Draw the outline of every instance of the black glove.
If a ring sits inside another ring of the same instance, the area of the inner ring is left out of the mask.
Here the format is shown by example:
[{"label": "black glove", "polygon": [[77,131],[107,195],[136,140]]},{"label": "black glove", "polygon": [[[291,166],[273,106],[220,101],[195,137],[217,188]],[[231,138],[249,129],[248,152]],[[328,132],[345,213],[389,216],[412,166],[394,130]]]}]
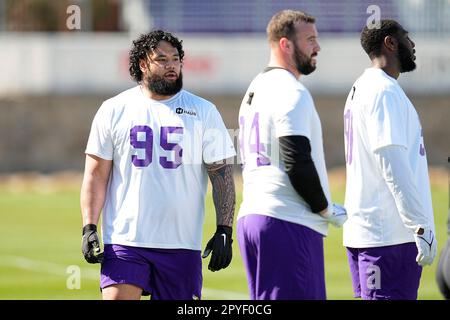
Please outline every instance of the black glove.
[{"label": "black glove", "polygon": [[102,263],[103,259],[103,252],[101,251],[99,238],[97,232],[97,226],[93,224],[88,224],[83,227],[82,240],[82,252],[87,262],[92,264],[97,263]]},{"label": "black glove", "polygon": [[230,263],[232,259],[232,228],[228,226],[224,226],[218,225],[215,233],[213,236],[208,242],[204,251],[202,258],[207,258],[212,251],[212,255],[208,267],[208,269],[214,272],[227,267]]}]

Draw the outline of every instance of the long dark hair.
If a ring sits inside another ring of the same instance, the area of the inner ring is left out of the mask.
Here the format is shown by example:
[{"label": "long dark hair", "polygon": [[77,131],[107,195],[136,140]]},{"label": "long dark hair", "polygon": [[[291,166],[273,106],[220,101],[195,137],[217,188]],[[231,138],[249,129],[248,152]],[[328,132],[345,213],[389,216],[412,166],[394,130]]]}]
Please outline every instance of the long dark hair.
[{"label": "long dark hair", "polygon": [[143,75],[139,65],[140,60],[146,58],[148,53],[154,50],[157,46],[160,41],[167,41],[174,47],[178,50],[180,61],[182,61],[184,56],[184,52],[182,48],[182,40],[180,40],[170,33],[162,30],[156,30],[146,34],[142,34],[137,40],[133,41],[133,45],[130,51],[129,56],[129,71],[132,78],[138,83],[142,81],[142,77]]}]

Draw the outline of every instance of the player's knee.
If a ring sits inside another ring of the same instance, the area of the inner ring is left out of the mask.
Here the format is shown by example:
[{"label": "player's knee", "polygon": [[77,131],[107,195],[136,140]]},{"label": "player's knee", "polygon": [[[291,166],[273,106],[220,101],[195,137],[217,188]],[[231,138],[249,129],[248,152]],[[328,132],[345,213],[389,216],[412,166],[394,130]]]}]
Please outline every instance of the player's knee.
[{"label": "player's knee", "polygon": [[102,289],[103,300],[140,300],[142,293],[142,288],[134,285],[128,284],[114,284],[109,286]]}]

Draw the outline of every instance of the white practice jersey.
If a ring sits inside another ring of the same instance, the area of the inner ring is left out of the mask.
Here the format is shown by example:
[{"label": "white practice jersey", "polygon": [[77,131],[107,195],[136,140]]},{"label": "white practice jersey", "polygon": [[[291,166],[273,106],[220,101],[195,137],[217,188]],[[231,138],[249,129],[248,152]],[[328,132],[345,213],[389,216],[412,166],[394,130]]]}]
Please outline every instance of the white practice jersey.
[{"label": "white practice jersey", "polygon": [[324,156],[321,123],[309,91],[288,70],[276,68],[259,74],[251,83],[245,95],[240,108],[239,116],[240,138],[240,153],[243,169],[243,201],[239,209],[238,219],[249,214],[258,214],[272,217],[306,226],[326,236],[328,229],[328,223],[317,214],[312,213],[311,208],[292,186],[279,153],[279,145],[278,138],[284,136],[305,136],[310,140],[311,148],[311,155],[320,179],[322,188],[329,203],[331,202]]},{"label": "white practice jersey", "polygon": [[430,226],[434,229],[433,213],[427,163],[421,126],[418,115],[414,107],[396,80],[388,75],[383,70],[376,68],[368,68],[355,82],[348,96],[345,107],[344,114],[345,147],[346,151],[346,187],[345,206],[347,210],[348,219],[344,225],[343,240],[344,246],[358,248],[386,246],[410,242],[414,242],[413,232],[404,225],[392,194],[380,171],[375,155],[375,151],[381,148],[389,146],[399,146],[406,149],[408,156],[408,163],[413,174],[425,217]]},{"label": "white practice jersey", "polygon": [[105,244],[119,244],[139,247],[158,248],[179,248],[200,250],[204,217],[204,206],[208,175],[203,163],[211,163],[235,156],[235,150],[221,117],[215,106],[211,103],[184,90],[167,100],[158,101],[145,97],[138,85],[104,102],[95,115],[85,153],[113,161],[112,173],[108,185],[102,220],[103,240]]}]

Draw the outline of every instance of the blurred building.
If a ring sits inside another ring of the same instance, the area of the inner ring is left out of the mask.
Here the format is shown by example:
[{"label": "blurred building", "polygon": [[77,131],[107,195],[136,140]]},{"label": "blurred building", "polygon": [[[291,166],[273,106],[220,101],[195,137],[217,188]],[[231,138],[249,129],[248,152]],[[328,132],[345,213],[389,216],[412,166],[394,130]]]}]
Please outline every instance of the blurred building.
[{"label": "blurred building", "polygon": [[[230,128],[236,128],[237,108],[250,80],[267,64],[270,55],[264,30],[272,15],[282,9],[301,9],[315,16],[322,49],[318,57],[318,68],[312,75],[301,79],[313,94],[323,122],[327,163],[332,166],[344,164],[342,129],[341,117],[346,95],[352,83],[370,63],[359,42],[359,33],[368,20],[379,12],[380,18],[395,18],[408,30],[416,44],[417,70],[401,77],[399,81],[418,108],[423,122],[425,140],[433,144],[428,150],[429,163],[445,165],[448,154],[448,120],[450,116],[450,0],[235,0],[220,1],[210,0],[0,0],[0,172],[20,170],[38,170],[51,171],[83,167],[83,152],[92,117],[102,100],[135,85],[130,78],[128,70],[128,54],[132,41],[140,34],[156,28],[161,28],[173,32],[182,39],[186,54],[183,67],[185,87],[216,102]],[[80,25],[73,29],[74,21]]]},{"label": "blurred building", "polygon": [[370,6],[375,5],[379,7],[383,17],[395,19],[406,25],[410,25],[410,31],[417,33],[429,33],[433,35],[448,35],[450,31],[450,4],[448,0],[343,0],[339,1],[331,0],[310,1],[288,0],[230,0],[224,1],[202,0],[35,0],[0,0],[0,31],[18,32],[37,32],[41,31],[54,32],[67,32],[65,21],[67,17],[65,9],[71,5],[78,5],[83,13],[83,21],[82,32],[119,32],[133,30],[147,30],[151,28],[161,28],[180,33],[257,34],[264,33],[267,22],[275,12],[287,8],[303,10],[317,17],[317,26],[321,33],[348,33],[359,32],[367,20],[366,11]]},{"label": "blurred building", "polygon": [[[418,64],[425,66],[403,81],[406,89],[419,93],[442,93],[450,90],[450,40],[450,0],[352,0],[336,1],[332,0],[310,1],[286,0],[230,0],[226,1],[192,0],[0,0],[0,68],[0,94],[11,93],[91,93],[115,91],[131,84],[127,69],[127,55],[131,41],[139,34],[155,28],[161,28],[175,33],[183,39],[186,50],[185,70],[187,88],[213,93],[240,93],[254,75],[268,59],[268,51],[265,38],[265,29],[268,21],[275,12],[286,8],[301,9],[315,16],[323,50],[319,55],[320,69],[306,80],[311,89],[321,93],[341,93],[367,63],[367,59],[359,44],[359,32],[373,14],[375,5],[380,17],[396,19],[409,30],[417,45]],[[72,4],[79,8],[79,28],[71,29],[68,24],[73,15],[67,11]],[[24,69],[31,71],[26,76],[20,71]]]}]

